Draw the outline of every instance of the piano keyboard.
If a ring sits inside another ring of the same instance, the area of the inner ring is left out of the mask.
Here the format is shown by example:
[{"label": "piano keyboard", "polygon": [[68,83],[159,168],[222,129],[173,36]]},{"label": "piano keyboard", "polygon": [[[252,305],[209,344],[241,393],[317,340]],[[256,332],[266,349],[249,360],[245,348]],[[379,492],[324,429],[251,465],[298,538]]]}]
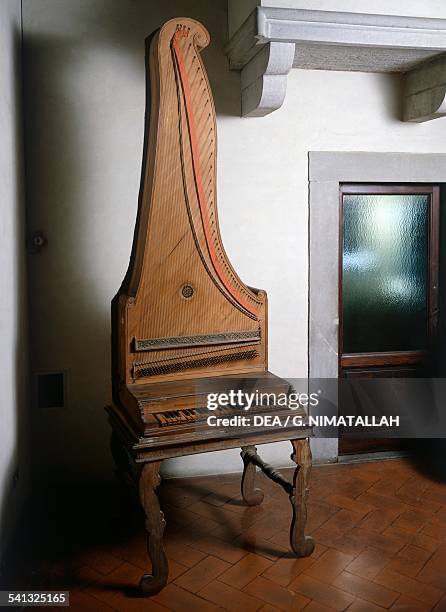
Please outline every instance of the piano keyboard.
[{"label": "piano keyboard", "polygon": [[206,407],[200,407],[195,409],[185,409],[174,411],[156,413],[153,415],[158,422],[160,427],[163,427],[175,425],[180,425],[188,423],[192,423],[200,420],[204,421],[209,416],[217,412],[219,417],[233,416],[241,412],[233,407],[222,407],[217,410],[219,411],[211,411]]}]

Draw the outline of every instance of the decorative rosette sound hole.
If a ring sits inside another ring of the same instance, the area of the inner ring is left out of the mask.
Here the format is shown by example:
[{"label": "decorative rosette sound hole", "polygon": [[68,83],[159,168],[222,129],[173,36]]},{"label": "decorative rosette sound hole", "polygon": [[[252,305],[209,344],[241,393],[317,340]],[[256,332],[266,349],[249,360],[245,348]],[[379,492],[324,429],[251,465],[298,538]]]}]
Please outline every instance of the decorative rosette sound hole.
[{"label": "decorative rosette sound hole", "polygon": [[181,292],[182,297],[186,299],[190,299],[192,298],[194,294],[194,290],[192,286],[187,284],[182,287]]}]

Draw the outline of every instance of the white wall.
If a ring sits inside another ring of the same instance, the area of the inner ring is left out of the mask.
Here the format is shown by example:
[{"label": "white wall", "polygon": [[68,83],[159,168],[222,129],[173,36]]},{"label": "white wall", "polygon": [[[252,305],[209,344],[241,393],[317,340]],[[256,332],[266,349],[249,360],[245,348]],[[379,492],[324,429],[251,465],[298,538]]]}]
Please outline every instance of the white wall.
[{"label": "white wall", "polygon": [[[219,206],[223,240],[234,265],[245,282],[266,289],[269,295],[270,369],[282,376],[305,376],[307,372],[307,292],[308,150],[337,150],[446,152],[446,119],[424,124],[405,124],[400,121],[400,77],[371,74],[292,70],[285,104],[279,111],[260,119],[239,118],[239,74],[229,72],[223,50],[226,39],[226,1],[175,0],[151,5],[143,0],[24,0],[24,28],[26,47],[26,110],[30,224],[48,234],[48,248],[32,260],[31,269],[33,354],[35,370],[68,370],[68,409],[42,414],[41,433],[46,447],[53,455],[51,471],[59,470],[60,477],[104,478],[111,470],[107,445],[108,427],[102,407],[110,398],[109,304],[125,273],[130,251],[136,210],[143,131],[144,87],[143,38],[168,18],[181,14],[201,19],[211,32],[212,42],[204,57],[214,93],[218,117],[219,156],[218,167]],[[166,470],[171,474],[230,471],[241,468],[237,450],[220,457],[202,456],[172,461]],[[275,445],[264,454],[274,463],[283,464],[290,451],[287,445]],[[417,2],[432,11],[440,2]],[[402,13],[417,3],[399,2]]]},{"label": "white wall", "polygon": [[24,438],[26,434],[26,421],[29,417],[26,410],[27,372],[26,323],[25,312],[25,231],[24,224],[21,113],[20,0],[1,0],[0,6],[0,212],[0,390],[0,555],[4,552],[9,542],[16,519],[27,488],[27,456]]}]

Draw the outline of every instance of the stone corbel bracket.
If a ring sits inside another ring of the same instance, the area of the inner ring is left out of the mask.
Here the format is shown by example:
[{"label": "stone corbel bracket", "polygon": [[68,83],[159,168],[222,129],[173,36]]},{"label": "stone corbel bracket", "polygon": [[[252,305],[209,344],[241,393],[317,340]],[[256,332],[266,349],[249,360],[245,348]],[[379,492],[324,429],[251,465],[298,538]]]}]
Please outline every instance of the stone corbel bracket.
[{"label": "stone corbel bracket", "polygon": [[287,76],[293,65],[295,50],[295,45],[291,43],[270,42],[263,46],[259,52],[245,65],[241,71],[242,116],[264,116],[281,107],[285,99],[287,84]]},{"label": "stone corbel bracket", "polygon": [[404,121],[419,122],[425,122],[437,118],[442,117],[446,115],[446,56],[442,55],[437,58],[420,66],[407,73],[404,77],[404,86],[403,117]]},{"label": "stone corbel bracket", "polygon": [[269,41],[267,33],[267,23],[265,9],[257,8],[249,17],[227,45],[226,52],[230,61],[230,69],[241,71],[241,115],[255,117],[264,116],[281,107],[285,99],[287,84],[287,76],[293,65],[295,53],[295,46],[294,42]]},{"label": "stone corbel bracket", "polygon": [[426,121],[446,114],[446,20],[339,12],[263,7],[257,7],[230,40],[225,50],[230,62],[230,69],[241,71],[241,116],[264,116],[280,108],[285,98],[288,72],[293,68],[394,73],[404,73],[404,121]]}]

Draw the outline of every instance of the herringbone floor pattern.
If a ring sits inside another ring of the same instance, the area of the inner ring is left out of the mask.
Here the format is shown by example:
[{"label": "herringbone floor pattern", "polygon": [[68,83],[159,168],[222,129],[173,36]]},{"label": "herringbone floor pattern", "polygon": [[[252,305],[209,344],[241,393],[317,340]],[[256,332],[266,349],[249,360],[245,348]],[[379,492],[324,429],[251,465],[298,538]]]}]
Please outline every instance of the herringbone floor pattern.
[{"label": "herringbone floor pattern", "polygon": [[34,583],[48,589],[65,587],[71,591],[71,610],[165,612],[169,610],[193,612],[217,610],[271,612],[275,610],[317,612],[331,611],[372,612],[386,609],[401,612],[446,611],[446,486],[423,476],[406,459],[369,463],[315,467],[312,472],[308,530],[318,542],[312,558],[296,559],[289,553],[288,536],[290,505],[283,491],[260,474],[258,480],[265,493],[265,500],[260,507],[247,507],[242,504],[239,492],[240,477],[236,475],[166,481],[161,485],[159,494],[167,519],[166,548],[170,563],[169,584],[161,593],[149,600],[135,597],[132,590],[148,567],[142,518],[132,513],[125,530],[121,530],[123,518],[116,508],[111,508],[112,520],[108,520],[106,511],[97,516],[88,536],[75,543],[70,535],[73,529],[72,518],[59,533],[58,552],[53,550],[43,569],[34,576]]}]

